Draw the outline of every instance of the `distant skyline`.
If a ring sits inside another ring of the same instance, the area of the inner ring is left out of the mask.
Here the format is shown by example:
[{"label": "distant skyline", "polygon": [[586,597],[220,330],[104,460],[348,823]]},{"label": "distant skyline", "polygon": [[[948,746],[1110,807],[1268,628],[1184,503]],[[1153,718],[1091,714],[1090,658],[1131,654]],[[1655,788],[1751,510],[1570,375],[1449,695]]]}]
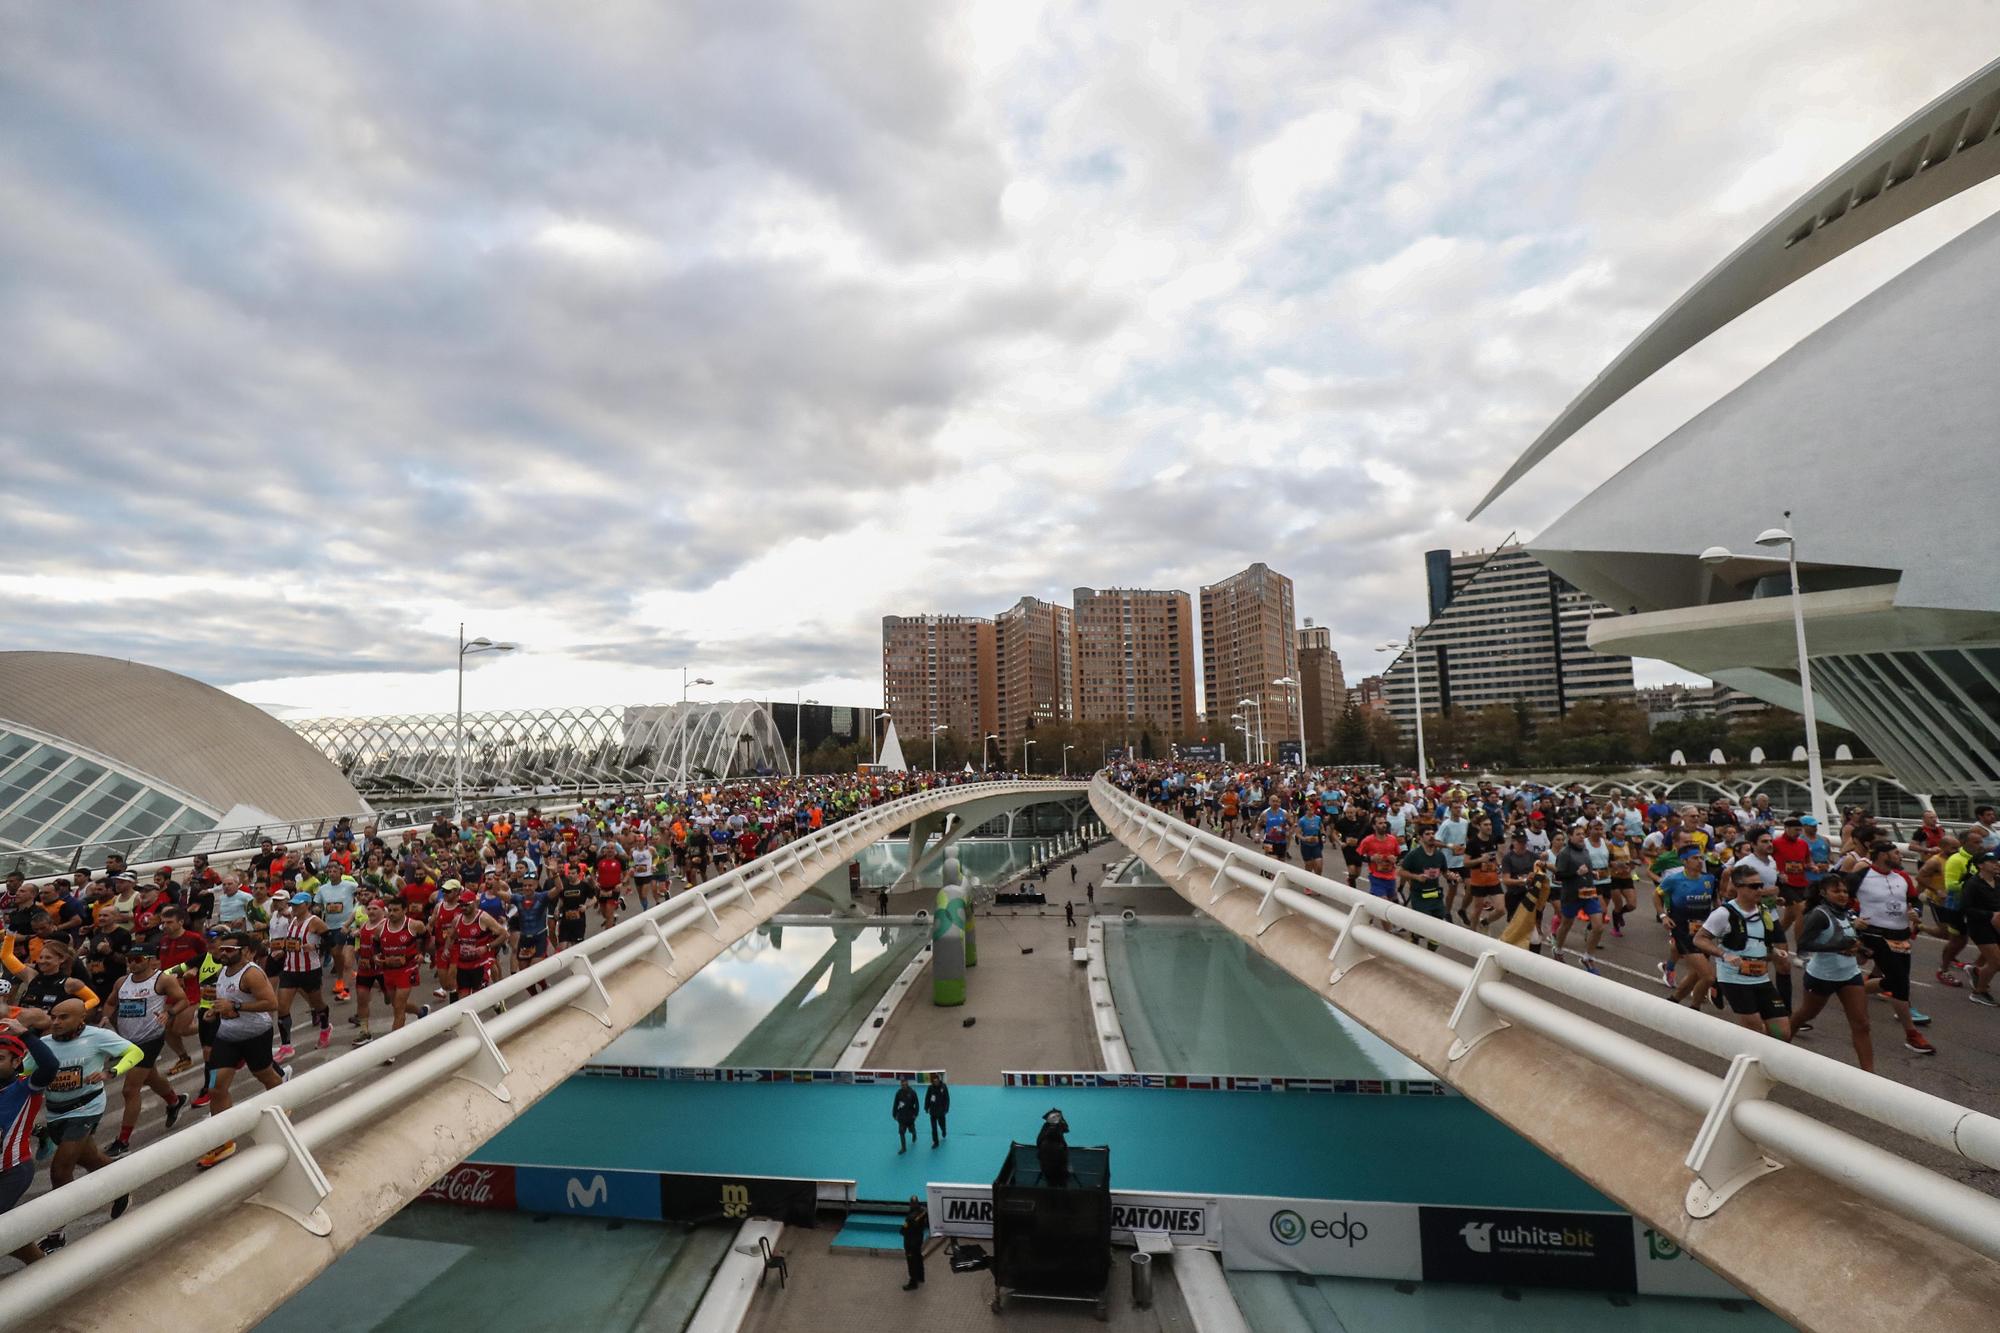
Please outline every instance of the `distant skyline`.
[{"label": "distant skyline", "polygon": [[[1894,5],[1272,4],[1253,12],[1137,1],[671,7],[615,1],[575,10],[365,5],[0,6],[0,336],[0,464],[9,502],[0,620],[5,646],[113,654],[187,673],[289,714],[449,712],[456,626],[525,647],[467,670],[468,709],[674,701],[684,663],[717,682],[696,696],[877,701],[883,614],[996,613],[1024,594],[1067,604],[1076,585],[1188,590],[1262,560],[1296,582],[1298,616],[1327,625],[1352,682],[1387,665],[1374,646],[1425,620],[1423,553],[1524,537],[1821,322],[2000,205],[1992,181],[1863,246],[1738,321],[1626,399],[1471,525],[1462,516],[1529,440],[1649,321],[1797,194],[2000,46],[2000,7],[1924,25]],[[1686,674],[1640,661],[1640,686]]]}]

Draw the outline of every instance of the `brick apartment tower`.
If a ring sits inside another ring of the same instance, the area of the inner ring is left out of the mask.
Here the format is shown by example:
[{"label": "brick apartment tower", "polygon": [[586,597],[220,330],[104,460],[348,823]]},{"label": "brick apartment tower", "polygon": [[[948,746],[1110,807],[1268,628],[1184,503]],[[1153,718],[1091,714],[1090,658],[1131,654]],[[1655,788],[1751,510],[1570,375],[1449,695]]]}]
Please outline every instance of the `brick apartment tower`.
[{"label": "brick apartment tower", "polygon": [[1023,596],[1014,606],[994,617],[997,658],[997,730],[999,755],[1019,756],[1022,738],[1037,724],[1073,721],[1076,672],[1073,612],[1070,608]]},{"label": "brick apartment tower", "polygon": [[[1260,710],[1268,755],[1276,757],[1278,742],[1298,738],[1297,692],[1272,683],[1282,678],[1299,679],[1293,582],[1261,562],[1201,590],[1201,631],[1205,710],[1211,731],[1226,733],[1231,713],[1242,712],[1254,727]],[[1258,709],[1239,708],[1240,699],[1257,700]]]},{"label": "brick apartment tower", "polygon": [[1303,690],[1305,730],[1309,749],[1318,752],[1329,746],[1334,726],[1345,705],[1346,693],[1342,663],[1331,645],[1329,627],[1315,625],[1310,617],[1297,632],[1297,654]]},{"label": "brick apartment tower", "polygon": [[904,752],[914,764],[928,764],[931,728],[943,723],[957,742],[975,751],[984,736],[996,730],[997,664],[995,623],[987,618],[949,615],[884,616],[883,621],[883,676],[886,708],[895,724]]},{"label": "brick apartment tower", "polygon": [[1175,738],[1195,733],[1193,610],[1189,595],[1182,591],[1077,588],[1074,592],[1075,712],[1079,723],[1138,724],[1149,723]]}]

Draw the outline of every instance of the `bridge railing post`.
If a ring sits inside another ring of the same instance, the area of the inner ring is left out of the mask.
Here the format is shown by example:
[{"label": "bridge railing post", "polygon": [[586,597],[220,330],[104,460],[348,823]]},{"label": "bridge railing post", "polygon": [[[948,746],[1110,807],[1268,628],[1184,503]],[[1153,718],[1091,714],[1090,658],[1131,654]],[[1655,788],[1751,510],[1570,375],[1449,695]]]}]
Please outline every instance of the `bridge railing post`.
[{"label": "bridge railing post", "polygon": [[1685,1206],[1690,1217],[1705,1218],[1715,1213],[1739,1190],[1764,1175],[1780,1169],[1780,1164],[1767,1157],[1760,1146],[1734,1124],[1734,1112],[1741,1103],[1766,1098],[1774,1085],[1756,1057],[1740,1053],[1732,1059],[1720,1093],[1710,1109],[1685,1161],[1697,1178],[1688,1187]]},{"label": "bridge railing post", "polygon": [[468,1011],[462,1014],[456,1025],[456,1035],[471,1036],[480,1046],[471,1059],[454,1071],[453,1077],[466,1080],[480,1086],[501,1102],[511,1102],[511,1095],[504,1081],[511,1068],[484,1023],[475,1012]]},{"label": "bridge railing post", "polygon": [[276,1176],[247,1201],[287,1216],[316,1237],[332,1234],[332,1221],[321,1206],[332,1190],[322,1169],[301,1141],[286,1112],[278,1106],[264,1106],[257,1127],[249,1136],[256,1147],[275,1147],[284,1152],[287,1160]]},{"label": "bridge railing post", "polygon": [[609,1027],[613,1025],[611,1014],[612,1006],[608,992],[590,956],[580,953],[575,956],[568,969],[572,976],[582,976],[587,983],[585,989],[570,1005],[597,1018],[603,1026]]},{"label": "bridge railing post", "polygon": [[1447,1056],[1448,1061],[1458,1061],[1487,1036],[1508,1026],[1507,1022],[1486,1005],[1479,993],[1481,986],[1489,982],[1498,984],[1504,981],[1505,971],[1498,951],[1488,950],[1480,954],[1448,1020],[1454,1039]]},{"label": "bridge railing post", "polygon": [[1358,934],[1360,928],[1373,923],[1374,911],[1365,903],[1357,903],[1349,909],[1345,925],[1328,957],[1332,964],[1329,985],[1339,982],[1353,968],[1375,956],[1359,941]]},{"label": "bridge railing post", "polygon": [[1229,877],[1230,868],[1238,855],[1238,850],[1232,847],[1225,855],[1221,864],[1217,869],[1211,881],[1209,905],[1214,906],[1235,887]]},{"label": "bridge railing post", "polygon": [[1279,870],[1274,874],[1261,899],[1256,914],[1258,924],[1255,934],[1261,935],[1280,919],[1291,914],[1291,909],[1277,899],[1278,890],[1289,880],[1290,874],[1289,868]]}]

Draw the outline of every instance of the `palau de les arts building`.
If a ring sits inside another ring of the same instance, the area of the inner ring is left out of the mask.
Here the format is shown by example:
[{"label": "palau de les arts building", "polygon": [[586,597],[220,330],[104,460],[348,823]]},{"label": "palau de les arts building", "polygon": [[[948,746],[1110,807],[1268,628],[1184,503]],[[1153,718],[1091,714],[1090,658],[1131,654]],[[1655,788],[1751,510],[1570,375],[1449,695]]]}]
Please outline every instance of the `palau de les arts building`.
[{"label": "palau de les arts building", "polygon": [[[1853,730],[1913,791],[1963,797],[2000,795],[2000,291],[2000,215],[1985,220],[1873,292],[1641,456],[1528,543],[1531,553],[1571,583],[1623,614],[1591,622],[1587,642],[1603,653],[1664,659],[1792,710],[1802,704],[1784,549],[1754,544],[1763,530],[1788,525],[1797,538],[1804,618],[1816,706],[1822,721]],[[1544,432],[1472,512],[1476,514],[1571,435],[1677,355],[1765,298],[1859,243],[2000,172],[2000,62],[1994,63],[1904,122],[1800,199],[1705,277],[1627,348]],[[1691,477],[1705,483],[1698,503],[1673,503]],[[1737,557],[1710,565],[1701,554],[1720,545]]]}]

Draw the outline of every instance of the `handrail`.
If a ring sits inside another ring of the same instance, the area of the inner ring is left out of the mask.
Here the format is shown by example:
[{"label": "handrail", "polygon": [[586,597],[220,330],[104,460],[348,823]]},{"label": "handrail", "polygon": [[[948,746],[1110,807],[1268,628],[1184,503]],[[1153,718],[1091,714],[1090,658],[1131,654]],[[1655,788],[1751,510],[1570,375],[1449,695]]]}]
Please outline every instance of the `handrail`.
[{"label": "handrail", "polygon": [[[1328,992],[1359,962],[1380,958],[1460,993],[1450,1022],[1457,1038],[1448,1060],[1455,1061],[1508,1021],[1520,1025],[1704,1115],[1704,1126],[1688,1158],[1698,1177],[1687,1194],[1690,1216],[1709,1216],[1760,1172],[1753,1166],[1762,1151],[1806,1165],[1902,1215],[2000,1260],[2000,1200],[1804,1114],[1762,1099],[1772,1085],[1784,1086],[1990,1169],[2000,1169],[2000,1119],[1674,1004],[1667,998],[1638,990],[1262,855],[1160,812],[1100,778],[1092,786],[1092,804],[1131,846],[1213,871],[1216,895],[1245,889],[1260,895],[1260,921],[1296,914],[1333,935]],[[1526,984],[1590,1005],[1595,1011],[1732,1062],[1727,1077],[1716,1075],[1535,994]],[[1391,932],[1390,927],[1475,960],[1470,966]],[[1748,1142],[1749,1152],[1717,1149],[1717,1139],[1734,1133]]]},{"label": "handrail", "polygon": [[[670,967],[672,937],[691,927],[719,931],[715,910],[752,896],[795,871],[816,878],[829,869],[820,858],[860,834],[881,837],[925,813],[983,793],[1045,789],[1047,780],[966,783],[905,795],[818,830],[677,896],[379,1039],[149,1145],[0,1215],[0,1252],[10,1251],[158,1180],[233,1138],[246,1141],[235,1155],[198,1177],[132,1208],[129,1213],[0,1282],[0,1327],[11,1327],[61,1303],[75,1289],[140,1257],[213,1209],[232,1206],[269,1187],[273,1205],[311,1226],[310,1214],[327,1191],[313,1154],[440,1081],[462,1075],[497,1091],[506,1066],[498,1045],[574,1003],[604,1014],[608,1007],[603,982],[636,963],[655,959]],[[330,1105],[294,1125],[294,1116],[323,1102]],[[390,1062],[430,1046],[399,1065]]]}]

